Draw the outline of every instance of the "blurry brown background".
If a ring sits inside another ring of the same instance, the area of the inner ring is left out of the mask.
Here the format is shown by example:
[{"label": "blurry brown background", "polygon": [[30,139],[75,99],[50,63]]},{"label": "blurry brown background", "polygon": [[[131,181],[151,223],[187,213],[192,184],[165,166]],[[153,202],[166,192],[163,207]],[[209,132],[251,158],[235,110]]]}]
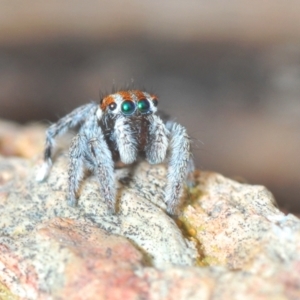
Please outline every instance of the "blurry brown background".
[{"label": "blurry brown background", "polygon": [[74,108],[91,100],[99,101],[99,92],[111,91],[112,85],[123,86],[134,80],[137,87],[144,87],[158,94],[161,100],[160,107],[185,126],[194,140],[194,153],[197,165],[201,169],[210,169],[231,177],[238,176],[245,178],[248,182],[266,185],[273,192],[281,207],[294,212],[300,212],[300,9],[300,1],[176,1],[70,1],[62,0],[42,1],[25,0],[21,1],[0,1],[0,117],[21,122],[40,120],[54,121]]}]

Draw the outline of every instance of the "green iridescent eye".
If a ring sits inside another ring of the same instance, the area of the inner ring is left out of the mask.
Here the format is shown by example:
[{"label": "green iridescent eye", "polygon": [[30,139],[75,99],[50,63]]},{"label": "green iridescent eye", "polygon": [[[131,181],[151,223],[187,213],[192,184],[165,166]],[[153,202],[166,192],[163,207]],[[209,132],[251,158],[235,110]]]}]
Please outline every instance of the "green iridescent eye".
[{"label": "green iridescent eye", "polygon": [[141,113],[145,113],[149,112],[150,106],[150,104],[148,100],[146,99],[141,99],[143,100],[139,100],[138,103],[138,108]]},{"label": "green iridescent eye", "polygon": [[133,114],[136,108],[135,104],[134,102],[129,100],[125,100],[122,104],[121,107],[122,113],[125,115],[129,115]]}]

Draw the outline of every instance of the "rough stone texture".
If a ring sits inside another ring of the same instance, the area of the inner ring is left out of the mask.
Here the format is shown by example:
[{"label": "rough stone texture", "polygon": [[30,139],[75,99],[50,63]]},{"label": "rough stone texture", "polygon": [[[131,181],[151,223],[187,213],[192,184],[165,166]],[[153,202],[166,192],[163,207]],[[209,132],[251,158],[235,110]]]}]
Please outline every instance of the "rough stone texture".
[{"label": "rough stone texture", "polygon": [[242,184],[224,177],[218,174],[208,173],[201,173],[198,177],[198,183],[197,188],[200,193],[198,198],[190,205],[186,207],[181,219],[192,236],[200,242],[202,252],[207,263],[211,265],[222,265],[232,269],[242,269],[259,274],[266,273],[273,273],[279,264],[288,264],[294,261],[300,262],[300,223],[298,218],[291,214],[286,215],[278,209],[272,195],[265,187]]},{"label": "rough stone texture", "polygon": [[[66,205],[67,163],[66,151],[57,156],[48,180],[42,183],[35,182],[35,173],[40,161],[14,157],[8,158],[0,157],[0,299],[215,299],[300,299],[300,220],[291,214],[285,215],[275,207],[272,195],[264,187],[242,184],[215,173],[199,172],[195,174],[196,186],[187,191],[181,217],[175,221],[164,213],[163,197],[166,169],[164,165],[151,166],[144,162],[131,167],[116,170],[119,209],[117,215],[111,215],[99,194],[96,177],[87,174],[82,186],[78,206],[72,209]],[[34,143],[29,145],[35,151],[39,151],[40,146]]]},{"label": "rough stone texture", "polygon": [[[101,295],[101,299],[106,299],[110,297],[114,299],[132,299],[131,294],[142,294],[144,283],[134,274],[134,267],[141,266],[142,254],[123,237],[109,234],[105,231],[82,222],[66,219],[55,218],[43,227],[25,237],[21,237],[16,244],[13,240],[7,241],[8,249],[3,248],[2,253],[7,269],[15,272],[3,271],[5,284],[10,286],[12,292],[26,299],[46,298],[50,293],[53,298],[70,299],[92,299],[97,294]],[[21,279],[21,283],[15,280],[15,274]],[[14,270],[17,264],[19,270]],[[18,247],[21,243],[22,248]]]},{"label": "rough stone texture", "polygon": [[[8,194],[2,198],[2,208],[5,209],[0,221],[0,229],[4,235],[14,237],[22,236],[32,231],[40,223],[56,217],[67,218],[86,221],[103,229],[110,233],[125,236],[147,254],[149,260],[160,267],[170,264],[187,265],[192,265],[197,255],[194,244],[183,238],[175,222],[170,218],[158,207],[147,200],[153,198],[153,201],[161,202],[164,182],[160,179],[166,176],[165,168],[161,166],[150,170],[147,164],[140,164],[135,171],[139,175],[131,181],[130,186],[121,185],[117,180],[119,201],[117,215],[112,215],[109,211],[107,206],[99,194],[97,179],[91,175],[87,177],[82,186],[79,202],[76,208],[69,207],[66,200],[67,178],[67,158],[65,154],[57,158],[47,181],[41,183],[35,182],[36,167],[30,166],[30,162],[17,159],[3,160],[4,178],[16,178],[15,171],[23,176],[23,180],[19,178],[3,186],[2,190]],[[126,182],[128,174],[128,169],[121,169],[116,172],[116,178]]]}]

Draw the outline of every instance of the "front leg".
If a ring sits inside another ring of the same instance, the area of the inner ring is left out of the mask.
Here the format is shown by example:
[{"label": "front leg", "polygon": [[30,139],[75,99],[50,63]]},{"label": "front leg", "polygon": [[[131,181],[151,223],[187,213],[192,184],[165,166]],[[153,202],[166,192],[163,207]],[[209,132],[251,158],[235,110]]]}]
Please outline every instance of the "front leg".
[{"label": "front leg", "polygon": [[167,212],[172,215],[177,215],[177,209],[183,190],[183,183],[186,181],[188,172],[192,171],[193,165],[191,156],[191,152],[190,139],[186,132],[186,129],[182,126],[176,123],[170,123],[170,122],[166,124],[170,131],[170,145],[169,143],[170,150],[169,165],[168,170],[166,190],[166,195]]},{"label": "front leg", "polygon": [[86,164],[88,168],[92,170],[95,175],[98,179],[99,184],[100,188],[100,192],[107,204],[113,214],[116,210],[115,188],[114,169],[114,164],[111,152],[106,142],[102,131],[100,127],[95,126],[93,131],[87,130],[86,133],[88,144],[88,150],[86,154]]},{"label": "front leg", "polygon": [[84,157],[87,147],[87,141],[84,135],[77,134],[73,139],[71,145],[69,153],[69,165],[68,176],[69,174],[68,181],[69,188],[68,191],[68,204],[73,207],[76,206],[77,202],[76,195],[78,191],[81,180],[83,176],[83,163]]}]

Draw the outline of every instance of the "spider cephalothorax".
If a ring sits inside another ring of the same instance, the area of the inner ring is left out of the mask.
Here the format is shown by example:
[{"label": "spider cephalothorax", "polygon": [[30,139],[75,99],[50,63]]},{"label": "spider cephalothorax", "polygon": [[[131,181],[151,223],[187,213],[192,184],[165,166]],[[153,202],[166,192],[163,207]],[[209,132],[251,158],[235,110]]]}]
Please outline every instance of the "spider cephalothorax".
[{"label": "spider cephalothorax", "polygon": [[55,137],[74,127],[79,126],[78,134],[73,138],[70,149],[68,204],[72,206],[76,205],[76,196],[83,173],[85,167],[93,171],[98,179],[101,193],[111,210],[115,210],[114,163],[119,160],[128,165],[136,161],[138,157],[144,157],[150,164],[157,164],[163,162],[167,157],[168,165],[167,183],[165,190],[165,199],[168,213],[175,214],[187,175],[193,168],[190,150],[190,140],[184,127],[171,121],[165,122],[156,114],[157,110],[158,98],[154,95],[138,90],[128,90],[115,93],[102,98],[99,105],[95,103],[87,104],[76,109],[49,127],[46,133],[46,145],[44,153],[44,164],[37,177],[37,181],[42,181],[47,177],[52,164],[51,155]]}]

